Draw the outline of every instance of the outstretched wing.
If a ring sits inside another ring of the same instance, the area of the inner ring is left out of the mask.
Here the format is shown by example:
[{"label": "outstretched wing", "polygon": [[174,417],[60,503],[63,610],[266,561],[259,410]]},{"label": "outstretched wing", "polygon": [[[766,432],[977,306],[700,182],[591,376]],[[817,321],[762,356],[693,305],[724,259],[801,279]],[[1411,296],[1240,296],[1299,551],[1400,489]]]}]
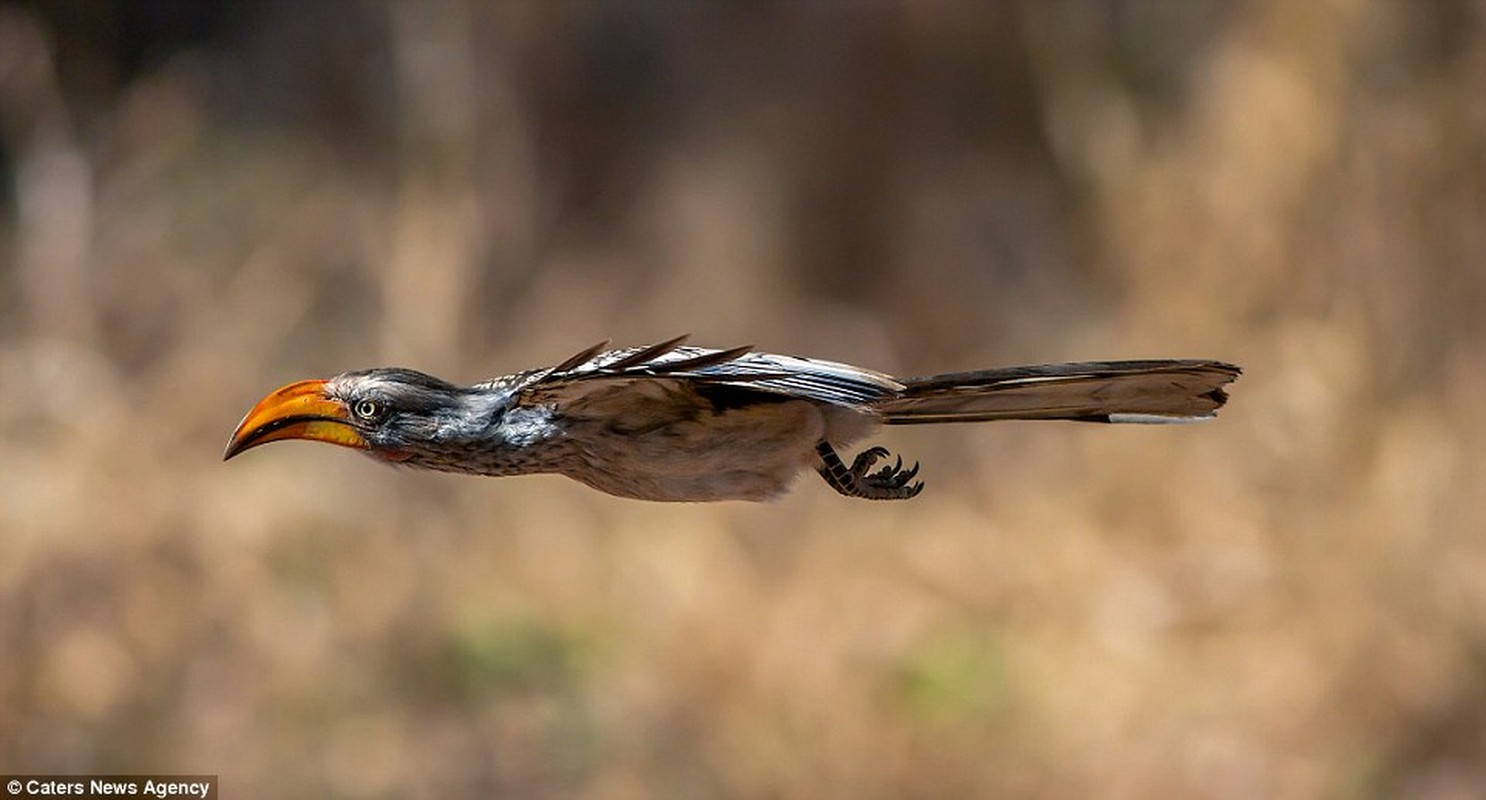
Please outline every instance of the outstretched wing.
[{"label": "outstretched wing", "polygon": [[797,357],[753,352],[751,346],[717,349],[685,346],[685,336],[654,345],[605,351],[606,342],[583,351],[553,367],[524,373],[497,381],[518,394],[521,403],[544,404],[571,402],[596,392],[607,394],[624,387],[660,383],[661,388],[675,390],[688,387],[703,393],[710,391],[751,392],[849,407],[868,405],[903,392],[903,384],[885,374],[833,362]]}]

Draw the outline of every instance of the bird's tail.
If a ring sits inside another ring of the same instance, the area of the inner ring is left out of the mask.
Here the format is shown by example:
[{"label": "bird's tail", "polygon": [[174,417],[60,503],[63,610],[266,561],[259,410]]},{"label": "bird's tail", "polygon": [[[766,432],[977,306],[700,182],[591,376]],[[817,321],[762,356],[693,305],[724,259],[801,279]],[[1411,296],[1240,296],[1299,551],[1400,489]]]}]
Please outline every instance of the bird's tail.
[{"label": "bird's tail", "polygon": [[1238,377],[1241,368],[1227,363],[1203,360],[1144,360],[1041,365],[939,375],[905,380],[906,390],[873,405],[889,425],[1013,419],[1055,419],[1102,422],[1177,422],[1210,418],[1228,399],[1222,387]]}]

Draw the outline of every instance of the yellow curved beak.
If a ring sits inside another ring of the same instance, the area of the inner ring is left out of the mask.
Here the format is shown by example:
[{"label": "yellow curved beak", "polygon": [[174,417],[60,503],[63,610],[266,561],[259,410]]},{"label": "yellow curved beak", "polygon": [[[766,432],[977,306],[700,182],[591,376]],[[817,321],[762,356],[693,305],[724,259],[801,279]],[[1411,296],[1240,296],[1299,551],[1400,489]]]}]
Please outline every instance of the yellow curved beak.
[{"label": "yellow curved beak", "polygon": [[324,395],[324,380],[304,380],[287,385],[269,394],[251,409],[235,430],[224,453],[224,461],[246,450],[270,442],[289,439],[313,440],[359,449],[369,449],[369,443],[352,427],[345,405]]}]

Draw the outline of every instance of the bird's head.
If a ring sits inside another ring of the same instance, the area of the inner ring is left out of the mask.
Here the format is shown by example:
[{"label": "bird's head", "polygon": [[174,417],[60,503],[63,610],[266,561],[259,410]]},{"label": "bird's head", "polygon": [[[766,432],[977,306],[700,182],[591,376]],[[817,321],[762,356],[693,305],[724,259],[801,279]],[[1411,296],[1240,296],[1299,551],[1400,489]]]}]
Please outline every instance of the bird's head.
[{"label": "bird's head", "polygon": [[454,433],[478,424],[469,417],[483,410],[485,421],[490,419],[489,409],[471,408],[471,391],[419,372],[400,368],[381,368],[344,373],[328,380],[307,380],[291,383],[269,394],[248,412],[234,432],[224,454],[224,461],[261,444],[288,439],[314,440],[362,450],[385,460],[399,462],[416,458]]}]

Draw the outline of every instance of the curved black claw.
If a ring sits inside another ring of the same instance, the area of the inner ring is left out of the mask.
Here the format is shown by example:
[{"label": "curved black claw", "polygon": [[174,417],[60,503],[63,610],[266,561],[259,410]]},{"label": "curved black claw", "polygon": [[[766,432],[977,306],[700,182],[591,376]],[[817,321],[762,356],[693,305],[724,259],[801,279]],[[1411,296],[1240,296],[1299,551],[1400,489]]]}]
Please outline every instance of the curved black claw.
[{"label": "curved black claw", "polygon": [[901,457],[897,457],[894,464],[885,466],[872,473],[871,468],[878,460],[890,454],[887,449],[879,446],[867,449],[855,457],[850,468],[846,467],[829,443],[822,441],[816,445],[822,462],[818,470],[827,483],[843,495],[868,499],[909,499],[920,493],[925,485],[921,482],[909,483],[917,474],[920,466],[916,461],[909,469],[904,469]]},{"label": "curved black claw", "polygon": [[858,477],[864,476],[874,463],[880,459],[887,456],[891,453],[886,447],[874,446],[858,454],[853,460],[849,472]]},{"label": "curved black claw", "polygon": [[915,462],[911,468],[903,469],[901,458],[898,458],[893,466],[884,468],[864,479],[867,483],[893,489],[899,488],[907,484],[918,472],[920,467],[919,463]]}]

